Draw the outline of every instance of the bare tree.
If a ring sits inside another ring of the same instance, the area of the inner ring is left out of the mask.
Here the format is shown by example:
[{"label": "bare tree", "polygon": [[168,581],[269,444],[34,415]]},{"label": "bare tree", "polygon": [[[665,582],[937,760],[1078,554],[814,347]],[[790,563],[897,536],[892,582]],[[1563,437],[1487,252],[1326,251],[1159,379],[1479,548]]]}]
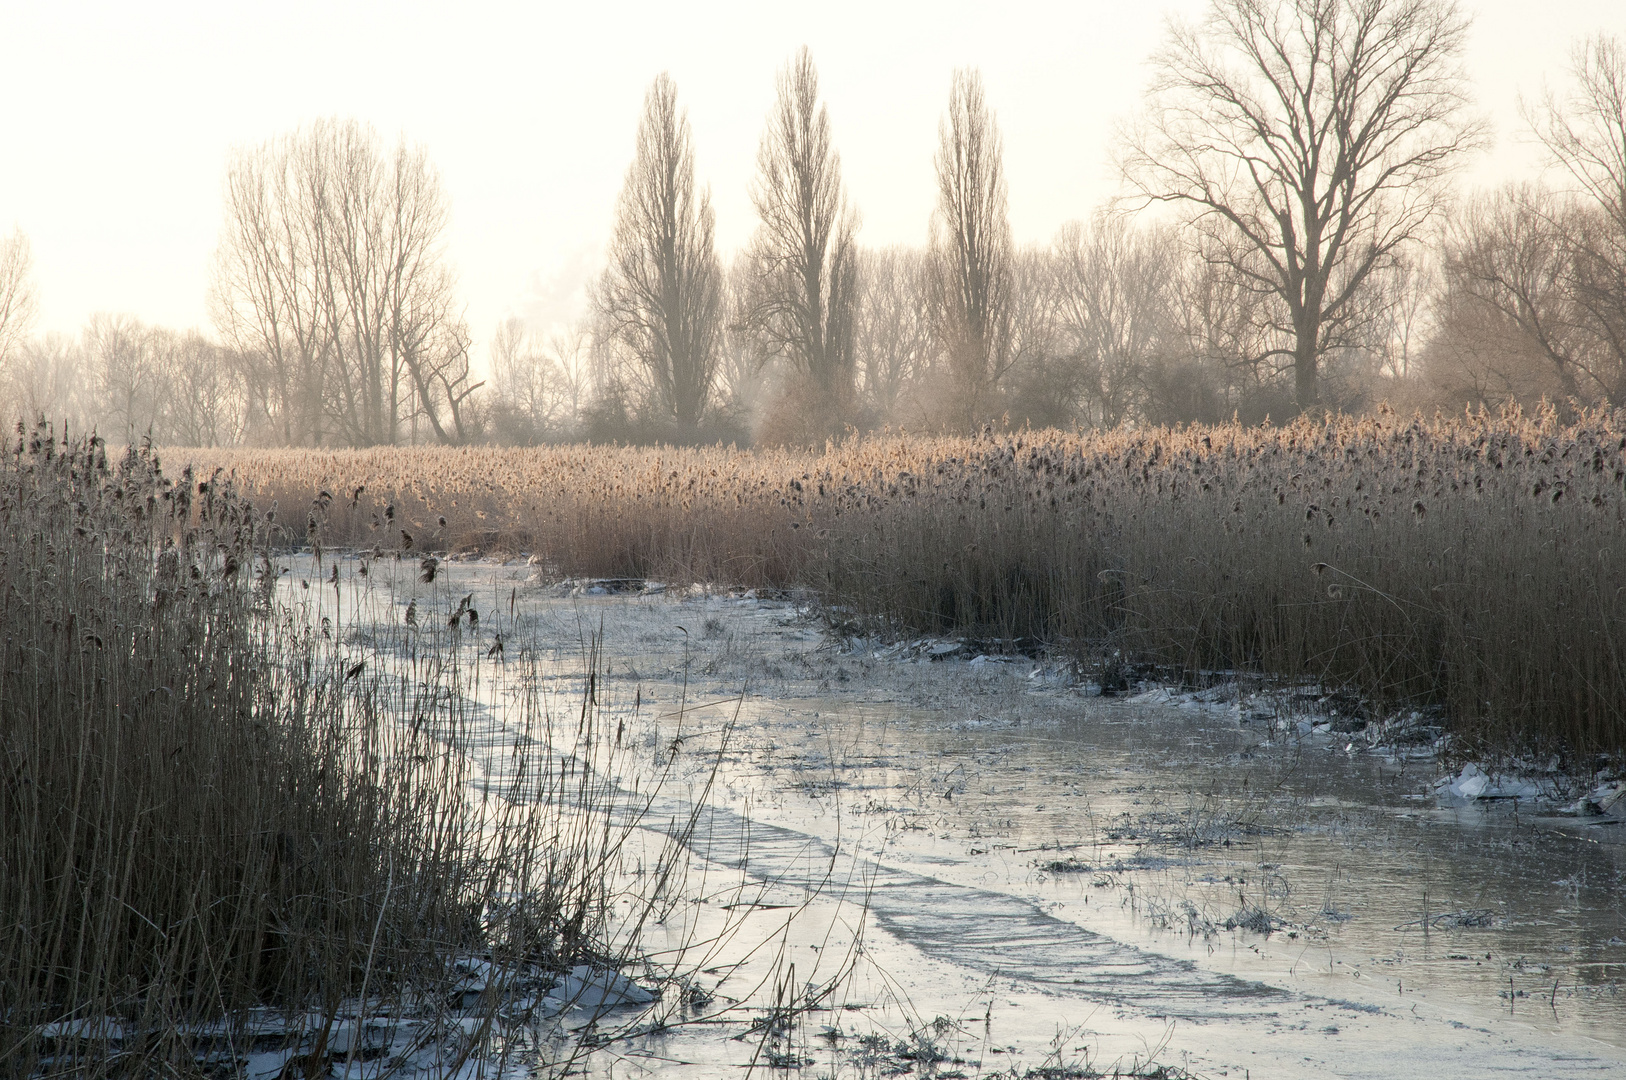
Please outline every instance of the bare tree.
[{"label": "bare tree", "polygon": [[422,419],[439,442],[462,442],[464,405],[478,385],[470,378],[467,329],[455,309],[452,277],[445,263],[443,238],[449,215],[438,177],[423,151],[402,142],[387,155],[374,131],[355,122],[327,120],[234,156],[226,179],[227,213],[211,291],[215,323],[236,353],[249,359],[250,394],[282,442],[319,444],[332,439],[355,445],[393,444]]},{"label": "bare tree", "polygon": [[854,326],[858,287],[855,244],[856,218],[842,191],[839,156],[831,144],[827,111],[818,99],[818,78],[809,50],[805,46],[779,74],[776,101],[759,147],[757,180],[751,195],[761,222],[749,249],[754,279],[748,295],[745,323],[763,340],[767,354],[784,358],[805,382],[803,408],[824,415],[825,425],[838,427],[850,417],[853,405],[855,367]]},{"label": "bare tree", "polygon": [[1626,47],[1617,39],[1600,34],[1579,44],[1573,52],[1570,71],[1573,82],[1568,95],[1561,98],[1549,93],[1540,110],[1529,110],[1532,127],[1555,161],[1569,173],[1586,197],[1597,204],[1626,236]]},{"label": "bare tree", "polygon": [[1415,240],[1442,203],[1444,178],[1461,153],[1479,139],[1477,125],[1464,121],[1465,81],[1456,64],[1468,24],[1449,0],[1213,0],[1209,16],[1198,25],[1178,24],[1155,61],[1157,72],[1146,125],[1130,135],[1123,171],[1142,199],[1185,205],[1202,231],[1205,256],[1275,299],[1284,343],[1271,350],[1291,358],[1297,407],[1306,411],[1319,405],[1318,370],[1324,353],[1345,344],[1344,329],[1372,275]]},{"label": "bare tree", "polygon": [[395,444],[404,420],[424,420],[439,443],[463,442],[461,407],[473,389],[467,355],[470,335],[454,309],[453,279],[444,262],[443,238],[450,217],[438,176],[423,150],[402,143],[386,158],[375,133],[352,123],[318,125],[312,135],[324,148],[338,182],[328,188],[326,240],[328,257],[320,263],[327,298],[324,308],[338,346],[337,382],[343,407],[336,416],[349,440],[358,445]]},{"label": "bare tree", "polygon": [[90,317],[77,341],[55,332],[23,342],[0,383],[0,389],[31,416],[41,416],[80,432],[94,428],[112,439],[130,441],[150,436],[157,443],[197,446],[231,445],[242,440],[245,400],[240,372],[225,351],[194,330],[183,332],[145,325],[130,315],[99,313]]},{"label": "bare tree", "polygon": [[1000,397],[1005,416],[1011,423],[1035,427],[1069,428],[1078,423],[1082,397],[1078,366],[1067,353],[1061,315],[1062,270],[1055,250],[1048,245],[1032,245],[1014,251],[1011,263],[1010,338],[1010,363],[1002,381]]},{"label": "bare tree", "polygon": [[398,353],[400,366],[410,380],[412,441],[418,442],[417,424],[420,420],[427,424],[435,440],[447,445],[463,444],[475,434],[473,399],[485,383],[474,381],[471,359],[472,338],[466,320],[452,310],[453,302],[449,275],[443,275],[438,282],[420,292],[408,289],[392,317],[392,349]]},{"label": "bare tree", "polygon": [[172,390],[167,373],[154,354],[151,330],[130,315],[100,313],[92,315],[83,333],[83,343],[95,389],[95,413],[105,435],[132,441],[149,433],[162,442],[162,411]]},{"label": "bare tree", "polygon": [[1013,246],[1007,208],[1007,189],[1002,170],[1002,142],[993,113],[986,104],[980,73],[970,69],[955,72],[948,111],[940,125],[936,165],[938,201],[932,232],[936,327],[954,392],[949,421],[965,429],[992,412],[999,381],[1011,364],[1011,310]]},{"label": "bare tree", "polygon": [[1541,106],[1525,110],[1533,129],[1572,184],[1563,192],[1530,185],[1509,187],[1475,201],[1453,221],[1445,246],[1445,285],[1438,330],[1427,351],[1429,381],[1445,400],[1494,403],[1511,400],[1531,403],[1544,397],[1571,403],[1626,404],[1626,50],[1614,39],[1598,36],[1576,46],[1566,95],[1547,94]]},{"label": "bare tree", "polygon": [[1595,264],[1586,240],[1601,223],[1596,208],[1565,199],[1545,189],[1528,185],[1507,188],[1474,201],[1458,216],[1447,236],[1441,326],[1430,348],[1431,379],[1450,397],[1493,402],[1508,399],[1529,400],[1545,395],[1569,402],[1626,403],[1626,343],[1612,330],[1605,288],[1590,290]]},{"label": "bare tree", "polygon": [[1172,306],[1178,269],[1177,246],[1166,228],[1136,229],[1121,215],[1101,215],[1088,230],[1077,223],[1063,229],[1056,243],[1060,279],[1057,298],[1064,353],[1077,368],[1077,380],[1087,411],[1084,418],[1092,425],[1115,427],[1131,417],[1139,405],[1151,369],[1169,349],[1174,326]]},{"label": "bare tree", "polygon": [[675,424],[679,438],[696,434],[710,402],[718,363],[723,275],[714,247],[714,219],[708,193],[696,192],[691,137],[686,114],[678,109],[674,82],[664,73],[655,80],[646,95],[635,155],[618,203],[608,266],[594,294],[595,308],[606,325],[610,338],[630,354],[648,401],[662,422]]},{"label": "bare tree", "polygon": [[505,445],[533,445],[539,443],[552,420],[547,389],[553,379],[522,318],[512,317],[497,325],[489,343],[490,393],[486,401],[488,412],[487,437]]},{"label": "bare tree", "polygon": [[[146,429],[137,426],[137,435],[150,431],[154,441],[175,445],[208,447],[235,444],[243,438],[244,403],[242,375],[225,351],[195,330],[180,332],[161,327],[144,327],[124,321],[123,326],[135,328],[138,344],[133,353],[150,397]],[[122,320],[93,319],[88,341],[103,340],[112,345]]]},{"label": "bare tree", "polygon": [[529,445],[571,436],[577,427],[587,387],[591,338],[586,326],[580,324],[550,337],[545,344],[526,330],[523,319],[511,318],[498,325],[490,345],[491,361],[490,435],[508,443]]},{"label": "bare tree", "polygon": [[17,228],[11,235],[0,242],[0,372],[4,371],[15,350],[28,335],[37,312],[37,299],[33,277],[31,250],[27,237]]},{"label": "bare tree", "polygon": [[65,424],[70,431],[84,432],[94,426],[94,387],[88,371],[84,351],[80,343],[67,335],[51,332],[23,340],[11,355],[9,363],[0,372],[0,396],[17,415],[7,416],[6,421],[43,417],[52,422]]},{"label": "bare tree", "polygon": [[929,265],[925,253],[915,248],[894,247],[863,252],[859,259],[861,296],[855,343],[864,401],[880,421],[906,420],[903,401],[912,382],[931,367],[934,332],[929,297]]},{"label": "bare tree", "polygon": [[1418,362],[1433,329],[1433,308],[1443,289],[1437,249],[1419,249],[1399,258],[1376,280],[1372,341],[1371,346],[1376,355],[1380,372],[1392,388],[1402,387],[1414,378]]},{"label": "bare tree", "polygon": [[1271,342],[1278,337],[1269,296],[1224,267],[1186,250],[1174,278],[1172,306],[1177,324],[1177,347],[1149,373],[1145,411],[1148,420],[1155,423],[1212,422],[1233,417],[1249,423],[1291,414],[1294,408],[1290,366],[1285,372],[1270,361]]},{"label": "bare tree", "polygon": [[1532,406],[1543,399],[1576,400],[1583,375],[1571,361],[1578,343],[1567,309],[1562,235],[1552,215],[1556,207],[1551,193],[1535,187],[1510,187],[1472,201],[1460,212],[1447,235],[1437,325],[1423,354],[1422,375],[1439,404],[1499,405],[1513,401]]},{"label": "bare tree", "polygon": [[[721,408],[737,425],[749,430],[771,410],[770,394],[779,381],[777,358],[770,354],[768,341],[752,324],[752,305],[760,293],[760,274],[751,253],[747,251],[736,255],[725,272],[725,324],[720,346],[720,357],[717,375],[717,392]],[[772,441],[774,432],[768,431],[764,441]]]},{"label": "bare tree", "polygon": [[269,440],[286,445],[324,443],[324,391],[335,348],[324,311],[317,267],[322,255],[324,172],[312,146],[301,144],[295,136],[285,136],[261,146],[236,152],[228,166],[225,187],[226,214],[209,292],[214,325],[243,361],[251,400]]},{"label": "bare tree", "polygon": [[578,433],[584,409],[588,403],[591,394],[593,358],[598,347],[589,322],[579,319],[565,328],[549,335],[544,354],[551,362],[557,377],[555,392],[559,401],[560,433],[573,438]]},{"label": "bare tree", "polygon": [[1572,360],[1597,383],[1603,399],[1614,405],[1626,404],[1626,48],[1619,39],[1598,35],[1577,45],[1572,59],[1570,92],[1563,98],[1548,94],[1544,108],[1532,116],[1532,125],[1554,162],[1566,170],[1577,186],[1555,216],[1566,250],[1565,282],[1571,305],[1570,321],[1582,343]]}]

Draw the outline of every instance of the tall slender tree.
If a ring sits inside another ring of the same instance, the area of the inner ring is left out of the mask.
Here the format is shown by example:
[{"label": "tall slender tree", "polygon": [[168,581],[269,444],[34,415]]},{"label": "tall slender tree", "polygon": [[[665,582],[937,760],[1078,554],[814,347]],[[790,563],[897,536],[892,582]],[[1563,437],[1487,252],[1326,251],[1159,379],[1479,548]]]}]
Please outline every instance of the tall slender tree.
[{"label": "tall slender tree", "polygon": [[776,101],[758,150],[758,175],[751,197],[761,222],[750,246],[751,280],[744,318],[763,343],[765,354],[788,360],[805,385],[795,389],[817,400],[804,403],[825,420],[840,423],[851,416],[855,394],[855,328],[858,282],[855,236],[857,221],[842,189],[839,157],[831,142],[827,110],[818,99],[818,77],[809,50],[804,46],[778,76]]},{"label": "tall slender tree", "polygon": [[607,268],[594,294],[595,306],[611,339],[630,355],[633,370],[640,375],[647,402],[662,423],[675,425],[679,438],[696,435],[710,403],[719,357],[722,302],[722,271],[714,247],[714,217],[707,191],[696,191],[691,136],[686,113],[679,109],[674,82],[663,72],[646,94],[635,154],[618,203]]},{"label": "tall slender tree", "polygon": [[952,395],[944,420],[964,429],[993,413],[999,381],[1011,365],[1013,248],[1002,163],[1002,140],[993,114],[986,103],[980,73],[969,69],[955,73],[947,113],[941,122],[936,163],[938,202],[932,230],[935,323],[941,350],[947,366]]}]

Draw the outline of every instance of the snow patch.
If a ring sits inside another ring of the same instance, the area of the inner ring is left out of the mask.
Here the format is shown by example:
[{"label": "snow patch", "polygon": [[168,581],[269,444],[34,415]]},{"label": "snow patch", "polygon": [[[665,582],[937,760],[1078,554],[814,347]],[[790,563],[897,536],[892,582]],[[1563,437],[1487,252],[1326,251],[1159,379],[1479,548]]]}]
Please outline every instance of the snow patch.
[{"label": "snow patch", "polygon": [[596,1010],[631,1005],[645,1005],[655,1001],[655,995],[647,989],[618,972],[595,969],[589,965],[577,965],[571,969],[546,996],[545,1003],[551,1009],[579,1008]]}]

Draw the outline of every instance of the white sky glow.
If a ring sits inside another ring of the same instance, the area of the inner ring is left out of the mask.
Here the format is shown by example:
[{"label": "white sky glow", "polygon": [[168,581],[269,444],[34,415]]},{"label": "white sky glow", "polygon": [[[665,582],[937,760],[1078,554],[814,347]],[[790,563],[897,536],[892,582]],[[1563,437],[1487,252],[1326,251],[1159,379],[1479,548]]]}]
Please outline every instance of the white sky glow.
[{"label": "white sky glow", "polygon": [[[754,225],[747,191],[777,69],[804,42],[817,62],[849,193],[862,215],[864,244],[923,243],[933,202],[932,152],[953,69],[979,66],[1004,134],[1013,226],[1019,242],[1048,240],[1064,221],[1088,216],[1118,189],[1111,156],[1114,125],[1137,109],[1167,17],[1200,12],[1198,0],[1151,3],[834,2],[820,5],[627,3],[607,4],[37,4],[0,0],[0,148],[0,230],[18,224],[31,238],[42,311],[38,328],[75,334],[94,311],[128,312],[155,324],[209,329],[205,287],[221,218],[221,186],[227,154],[322,116],[354,117],[427,146],[453,203],[449,250],[477,342],[503,317],[522,315],[539,331],[573,317],[583,283],[597,269],[631,148],[642,95],[654,74],[670,70],[693,125],[700,180],[712,189],[723,253],[742,245]],[[1466,62],[1497,143],[1464,171],[1466,186],[1537,176],[1541,159],[1523,136],[1516,102],[1560,81],[1571,44],[1596,30],[1626,35],[1626,8],[1616,0],[1550,0],[1544,3],[1467,2],[1475,21]]]}]

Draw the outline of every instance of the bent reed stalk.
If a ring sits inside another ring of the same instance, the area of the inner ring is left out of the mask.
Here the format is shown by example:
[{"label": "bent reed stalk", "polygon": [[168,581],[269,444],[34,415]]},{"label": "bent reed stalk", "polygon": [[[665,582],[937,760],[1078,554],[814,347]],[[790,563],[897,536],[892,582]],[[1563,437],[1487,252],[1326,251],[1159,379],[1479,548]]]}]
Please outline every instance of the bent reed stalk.
[{"label": "bent reed stalk", "polygon": [[[494,990],[525,972],[549,972],[604,954],[620,838],[635,827],[614,784],[598,710],[584,703],[578,723],[556,734],[574,767],[563,767],[532,657],[516,657],[515,767],[479,784],[465,752],[475,720],[457,684],[481,673],[426,630],[413,657],[334,635],[278,601],[269,521],[227,479],[165,478],[151,449],[131,449],[111,465],[99,439],[71,441],[19,427],[17,443],[0,454],[0,979],[0,1071],[7,1075],[148,1076],[234,1068],[271,1033],[306,1053],[305,1076],[346,1058],[327,1049],[327,1033],[342,1012],[421,1017],[425,1032],[445,1033],[445,1001],[469,956],[490,962]],[[482,995],[487,1037],[502,995]]]},{"label": "bent reed stalk", "polygon": [[886,435],[828,445],[824,453],[616,447],[173,451],[204,468],[229,470],[246,489],[289,508],[287,540],[393,549],[534,551],[562,575],[658,577],[813,589],[828,605],[900,633],[949,633],[1062,641],[1080,657],[1120,656],[1179,666],[1189,672],[1250,672],[1353,689],[1379,709],[1435,707],[1468,752],[1559,752],[1571,768],[1591,769],[1591,755],[1626,751],[1626,412],[1595,411],[1563,423],[1553,411],[1408,418],[1386,411],[1258,428],[1233,425],[1078,434],[1034,430],[955,439]]}]

